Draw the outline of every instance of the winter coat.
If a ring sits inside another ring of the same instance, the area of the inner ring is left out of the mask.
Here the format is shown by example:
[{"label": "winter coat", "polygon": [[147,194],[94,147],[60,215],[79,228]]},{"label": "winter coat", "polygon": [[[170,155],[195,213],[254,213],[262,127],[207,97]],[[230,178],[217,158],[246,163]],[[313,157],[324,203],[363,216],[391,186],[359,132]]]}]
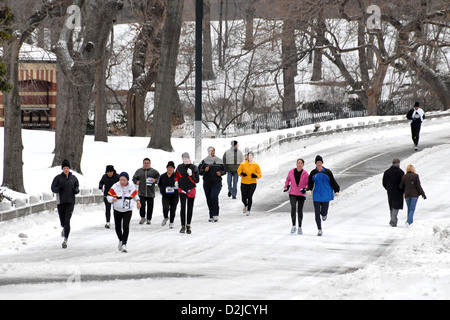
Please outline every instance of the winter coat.
[{"label": "winter coat", "polygon": [[[225,167],[223,163],[223,160],[218,157],[210,157],[208,156],[201,162],[198,168],[199,172],[200,175],[203,176],[203,180],[206,182],[213,183],[218,183],[222,181],[222,176],[226,174]],[[205,169],[209,166],[209,170],[206,173]],[[220,172],[221,174],[219,177],[216,172]]]},{"label": "winter coat", "polygon": [[308,190],[313,190],[313,201],[318,202],[328,202],[334,200],[334,192],[340,192],[340,187],[337,183],[332,173],[329,169],[324,168],[319,172],[317,168],[312,170],[309,176],[308,185]]},{"label": "winter coat", "polygon": [[172,174],[170,178],[167,173],[163,173],[165,174],[162,174],[159,180],[158,185],[161,195],[164,197],[172,198],[173,197],[178,197],[178,189],[175,185],[176,181],[176,173]]},{"label": "winter coat", "polygon": [[404,190],[404,194],[405,198],[416,198],[420,196],[421,195],[426,198],[425,193],[421,186],[420,180],[418,175],[412,172],[407,172],[402,178],[399,187],[400,189]]},{"label": "winter coat", "polygon": [[107,196],[110,189],[113,185],[119,181],[119,176],[115,171],[112,177],[110,177],[106,174],[103,175],[99,183],[99,189],[104,191],[103,192],[105,197]]},{"label": "winter coat", "polygon": [[[113,210],[120,212],[127,212],[132,211],[135,202],[139,200],[138,192],[134,184],[130,183],[123,187],[120,182],[116,182],[111,188],[108,193],[107,200],[108,202],[113,203]],[[116,202],[112,202],[115,197],[117,200]]]},{"label": "winter coat", "polygon": [[242,152],[239,150],[232,147],[232,148],[226,151],[223,156],[223,162],[225,166],[226,172],[237,172],[238,169],[240,164],[244,161],[244,157]]},{"label": "winter coat", "polygon": [[62,173],[56,176],[52,182],[51,189],[53,193],[57,194],[57,204],[75,204],[75,195],[79,193],[79,183],[77,178],[70,172],[68,176],[66,176],[63,171]]},{"label": "winter coat", "polygon": [[[136,185],[139,180],[139,185],[138,189],[139,193],[139,196],[154,198],[155,196],[155,186],[157,185],[160,175],[158,171],[152,168],[147,169],[141,168],[134,173],[132,180]],[[151,181],[155,178],[155,182]]]},{"label": "winter coat", "polygon": [[250,184],[255,184],[257,183],[257,179],[261,179],[262,175],[260,167],[257,163],[253,161],[249,162],[250,161],[246,160],[242,163],[241,163],[238,169],[238,175],[242,177],[241,182],[243,184],[249,185]]},{"label": "winter coat", "polygon": [[395,209],[403,209],[403,190],[399,187],[403,176],[405,172],[396,165],[392,165],[389,169],[384,172],[382,183],[384,188],[387,190],[389,207],[390,207],[390,210]]},{"label": "winter coat", "polygon": [[[196,194],[196,185],[199,181],[199,171],[197,167],[193,164],[180,164],[176,170],[176,175],[175,180],[178,181],[179,193],[185,194],[190,198],[194,198]],[[188,168],[192,170],[192,174],[190,177],[187,172]]]},{"label": "winter coat", "polygon": [[416,111],[414,107],[413,109],[409,110],[409,111],[407,114],[407,119],[411,120],[411,124],[416,123],[422,123],[425,118],[425,112],[420,108],[419,107]]},{"label": "winter coat", "polygon": [[[299,196],[305,196],[306,192],[306,190],[308,187],[309,174],[304,170],[301,171],[300,179],[298,185],[295,176],[296,167],[289,172],[287,177],[286,179],[285,186],[286,188],[290,186],[290,190],[289,193],[290,195]],[[305,189],[305,192],[302,192],[303,189]]]}]

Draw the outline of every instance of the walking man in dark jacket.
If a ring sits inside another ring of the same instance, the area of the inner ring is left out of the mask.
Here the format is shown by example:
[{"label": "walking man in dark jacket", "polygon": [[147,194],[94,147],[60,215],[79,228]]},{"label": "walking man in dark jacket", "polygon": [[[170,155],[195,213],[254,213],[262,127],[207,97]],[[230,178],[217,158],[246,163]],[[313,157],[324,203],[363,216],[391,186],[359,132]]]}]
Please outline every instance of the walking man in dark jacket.
[{"label": "walking man in dark jacket", "polygon": [[61,227],[63,228],[61,235],[64,239],[62,244],[62,248],[65,249],[67,248],[67,244],[70,232],[70,222],[74,208],[75,202],[75,195],[79,193],[79,183],[77,179],[70,171],[70,163],[67,159],[62,162],[62,168],[63,172],[55,177],[52,183],[51,188],[53,193],[57,194],[57,207],[60,220]]},{"label": "walking man in dark jacket", "polygon": [[392,161],[392,165],[389,169],[384,172],[382,184],[387,191],[389,207],[390,211],[390,220],[389,224],[393,227],[397,227],[398,217],[398,212],[403,209],[403,190],[399,187],[403,176],[404,176],[404,171],[400,167],[400,160],[396,158]]},{"label": "walking man in dark jacket", "polygon": [[203,186],[209,210],[209,222],[217,222],[219,214],[219,195],[221,191],[222,187],[222,177],[225,173],[225,167],[221,158],[215,156],[215,148],[209,146],[208,151],[209,156],[204,159],[199,166],[199,174],[203,176]]}]

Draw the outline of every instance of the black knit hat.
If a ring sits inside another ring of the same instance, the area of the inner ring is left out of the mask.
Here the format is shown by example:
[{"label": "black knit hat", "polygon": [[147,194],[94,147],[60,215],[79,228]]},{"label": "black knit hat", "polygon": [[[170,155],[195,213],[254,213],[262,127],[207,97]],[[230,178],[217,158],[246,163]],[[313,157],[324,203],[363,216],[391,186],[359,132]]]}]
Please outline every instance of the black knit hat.
[{"label": "black knit hat", "polygon": [[315,159],[315,163],[318,163],[316,162],[321,161],[323,164],[323,158],[319,155],[317,155]]},{"label": "black knit hat", "polygon": [[63,170],[64,167],[68,167],[71,168],[70,163],[67,159],[64,159],[61,166]]},{"label": "black knit hat", "polygon": [[174,168],[175,168],[175,165],[173,161],[169,161],[166,167],[166,168],[170,166]]}]

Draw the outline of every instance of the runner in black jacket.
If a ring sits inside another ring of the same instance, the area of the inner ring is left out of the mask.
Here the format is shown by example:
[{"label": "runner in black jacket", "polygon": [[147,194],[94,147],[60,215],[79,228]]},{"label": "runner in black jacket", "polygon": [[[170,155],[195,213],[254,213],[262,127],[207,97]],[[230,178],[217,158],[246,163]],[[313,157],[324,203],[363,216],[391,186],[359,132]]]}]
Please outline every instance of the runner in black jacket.
[{"label": "runner in black jacket", "polygon": [[55,177],[53,181],[51,186],[51,190],[57,195],[57,207],[59,215],[61,226],[63,230],[61,234],[64,239],[62,246],[64,249],[67,248],[67,243],[70,232],[70,222],[74,208],[75,202],[75,195],[79,193],[79,183],[77,179],[70,171],[70,164],[68,160],[64,160],[62,163],[62,168],[63,172]]},{"label": "runner in black jacket", "polygon": [[112,165],[108,165],[106,168],[106,172],[102,177],[99,183],[99,189],[104,191],[103,192],[104,196],[105,210],[106,222],[105,228],[109,229],[110,227],[111,207],[111,203],[108,202],[106,197],[107,197],[109,191],[113,185],[119,181],[119,176],[116,171]]}]

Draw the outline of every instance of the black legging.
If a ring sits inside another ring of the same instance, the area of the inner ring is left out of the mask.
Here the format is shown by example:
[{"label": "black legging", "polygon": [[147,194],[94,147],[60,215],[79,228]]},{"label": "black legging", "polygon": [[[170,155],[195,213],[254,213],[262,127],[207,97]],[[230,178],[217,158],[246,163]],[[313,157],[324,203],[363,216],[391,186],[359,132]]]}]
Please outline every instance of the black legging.
[{"label": "black legging", "polygon": [[72,215],[74,208],[74,204],[71,204],[67,203],[65,204],[58,204],[57,207],[59,215],[61,227],[65,228],[64,229],[64,237],[68,240],[69,236],[71,228],[70,223]]},{"label": "black legging", "polygon": [[248,211],[251,211],[253,201],[252,199],[257,186],[257,184],[256,183],[252,184],[245,184],[241,183],[241,191],[242,201],[244,205],[245,206],[246,206]]},{"label": "black legging", "polygon": [[[191,198],[187,197],[187,195],[181,192],[179,194],[181,211],[180,209],[180,211],[181,225],[184,227],[191,224],[191,222],[193,214],[193,209],[195,198]],[[187,218],[186,215],[186,201],[187,203]]]},{"label": "black legging", "polygon": [[114,210],[115,229],[118,237],[119,241],[122,241],[123,245],[126,245],[127,243],[128,238],[129,234],[129,227],[132,215],[132,211],[122,212],[121,212]]},{"label": "black legging", "polygon": [[303,211],[304,204],[305,200],[305,196],[301,196],[289,195],[290,202],[291,206],[291,213],[292,225],[294,226],[296,225],[297,211],[297,202],[298,204],[298,227],[302,227]]}]

